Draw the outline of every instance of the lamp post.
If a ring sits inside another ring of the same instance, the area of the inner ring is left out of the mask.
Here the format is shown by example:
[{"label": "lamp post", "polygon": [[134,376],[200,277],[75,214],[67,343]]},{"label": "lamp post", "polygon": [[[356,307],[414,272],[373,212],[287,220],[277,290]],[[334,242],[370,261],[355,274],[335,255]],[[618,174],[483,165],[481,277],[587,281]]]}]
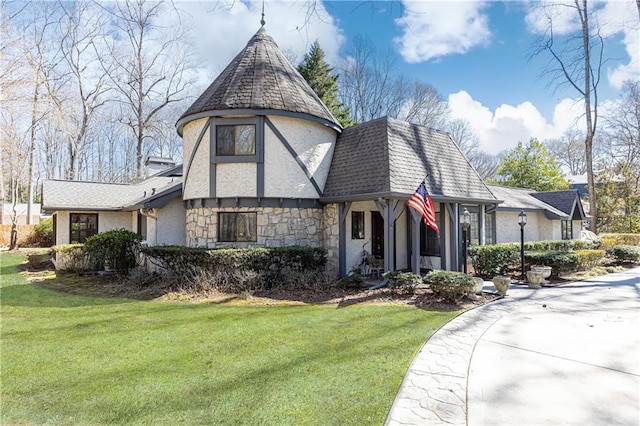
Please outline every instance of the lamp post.
[{"label": "lamp post", "polygon": [[527,216],[524,210],[519,213],[518,218],[518,223],[520,227],[521,231],[520,257],[521,263],[521,277],[523,283],[525,280],[525,269],[524,246],[524,228],[527,222]]},{"label": "lamp post", "polygon": [[463,270],[466,275],[467,272],[467,253],[468,237],[469,229],[471,222],[471,215],[467,209],[468,208],[464,208],[464,210],[460,217],[460,222],[462,226],[463,230]]}]

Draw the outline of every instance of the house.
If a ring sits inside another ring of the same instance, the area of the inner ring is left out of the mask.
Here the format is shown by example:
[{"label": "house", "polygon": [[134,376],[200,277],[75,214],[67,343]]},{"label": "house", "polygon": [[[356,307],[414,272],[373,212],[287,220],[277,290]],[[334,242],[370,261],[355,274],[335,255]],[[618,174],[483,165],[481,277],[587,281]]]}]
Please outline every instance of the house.
[{"label": "house", "polygon": [[[14,213],[14,205],[10,203],[5,203],[3,206],[2,216],[0,224],[11,224],[15,215],[16,224],[21,225],[27,225],[27,215],[28,205],[24,203],[16,203]],[[31,224],[36,224],[40,223],[41,217],[41,205],[37,203],[32,204],[31,219]]]},{"label": "house", "polygon": [[[384,270],[462,269],[462,229],[459,218],[466,208],[472,215],[471,232],[480,243],[495,240],[500,200],[483,181],[448,134],[386,117],[344,129],[262,27],[241,51],[177,121],[176,128],[183,141],[183,163],[178,177],[177,168],[158,173],[138,184],[126,185],[47,181],[44,186],[44,209],[56,213],[56,244],[79,240],[88,233],[119,227],[146,232],[148,244],[184,244],[191,247],[253,247],[299,245],[327,248],[330,270],[342,277],[360,263],[366,251],[380,260]],[[421,216],[405,204],[423,180],[433,202],[439,233],[425,226]]]},{"label": "house", "polygon": [[488,186],[493,194],[502,202],[495,207],[495,231],[490,232],[495,236],[495,243],[520,242],[520,227],[518,223],[518,214],[523,210],[527,215],[527,223],[524,229],[524,235],[525,241],[573,239],[580,238],[583,222],[587,219],[580,197],[579,191],[571,190],[537,192],[529,189],[495,186]]},{"label": "house", "polygon": [[177,166],[165,163],[166,169],[153,175],[141,182],[133,184],[124,184],[55,180],[44,180],[43,185],[43,211],[53,214],[54,230],[54,245],[84,242],[87,238],[95,234],[109,230],[122,228],[140,233],[148,245],[185,245],[184,223],[185,211],[181,201],[182,175],[182,165]]}]

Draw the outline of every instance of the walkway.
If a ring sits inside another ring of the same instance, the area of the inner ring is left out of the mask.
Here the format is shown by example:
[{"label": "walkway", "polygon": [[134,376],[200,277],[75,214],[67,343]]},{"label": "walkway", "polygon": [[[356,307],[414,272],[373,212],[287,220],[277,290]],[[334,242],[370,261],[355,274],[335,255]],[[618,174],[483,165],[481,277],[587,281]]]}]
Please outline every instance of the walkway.
[{"label": "walkway", "polygon": [[[640,267],[632,270],[556,287],[535,290],[513,285],[505,298],[464,313],[445,325],[426,342],[413,361],[387,418],[386,425],[555,425],[559,424],[592,425],[640,425]],[[488,281],[484,290],[494,290]]]}]

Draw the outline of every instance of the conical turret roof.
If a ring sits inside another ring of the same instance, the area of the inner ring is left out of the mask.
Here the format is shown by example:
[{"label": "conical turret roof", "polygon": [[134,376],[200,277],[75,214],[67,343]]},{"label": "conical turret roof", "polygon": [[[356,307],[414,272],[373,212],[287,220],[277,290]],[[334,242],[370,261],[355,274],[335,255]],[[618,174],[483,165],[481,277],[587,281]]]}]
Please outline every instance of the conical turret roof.
[{"label": "conical turret roof", "polygon": [[178,132],[182,134],[182,128],[185,123],[193,119],[208,115],[212,112],[234,110],[270,110],[274,112],[286,112],[311,116],[331,127],[341,130],[339,122],[317,96],[313,90],[292,64],[288,61],[271,36],[270,37],[263,27],[251,38],[245,47],[179,119],[177,125]]}]

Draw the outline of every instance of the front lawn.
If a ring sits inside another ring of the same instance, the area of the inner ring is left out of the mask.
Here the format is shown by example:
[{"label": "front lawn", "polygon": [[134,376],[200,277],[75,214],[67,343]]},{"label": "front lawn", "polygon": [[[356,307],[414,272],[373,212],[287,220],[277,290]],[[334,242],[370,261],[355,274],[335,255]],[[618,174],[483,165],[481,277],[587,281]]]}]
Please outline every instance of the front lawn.
[{"label": "front lawn", "polygon": [[458,312],[430,311],[402,305],[357,305],[339,308],[334,305],[276,306],[238,306],[75,296],[30,284],[15,270],[25,257],[17,254],[2,254],[0,258],[1,282],[1,351],[0,355],[2,404],[0,423],[5,424],[305,424],[382,424],[412,358],[428,335]]}]

